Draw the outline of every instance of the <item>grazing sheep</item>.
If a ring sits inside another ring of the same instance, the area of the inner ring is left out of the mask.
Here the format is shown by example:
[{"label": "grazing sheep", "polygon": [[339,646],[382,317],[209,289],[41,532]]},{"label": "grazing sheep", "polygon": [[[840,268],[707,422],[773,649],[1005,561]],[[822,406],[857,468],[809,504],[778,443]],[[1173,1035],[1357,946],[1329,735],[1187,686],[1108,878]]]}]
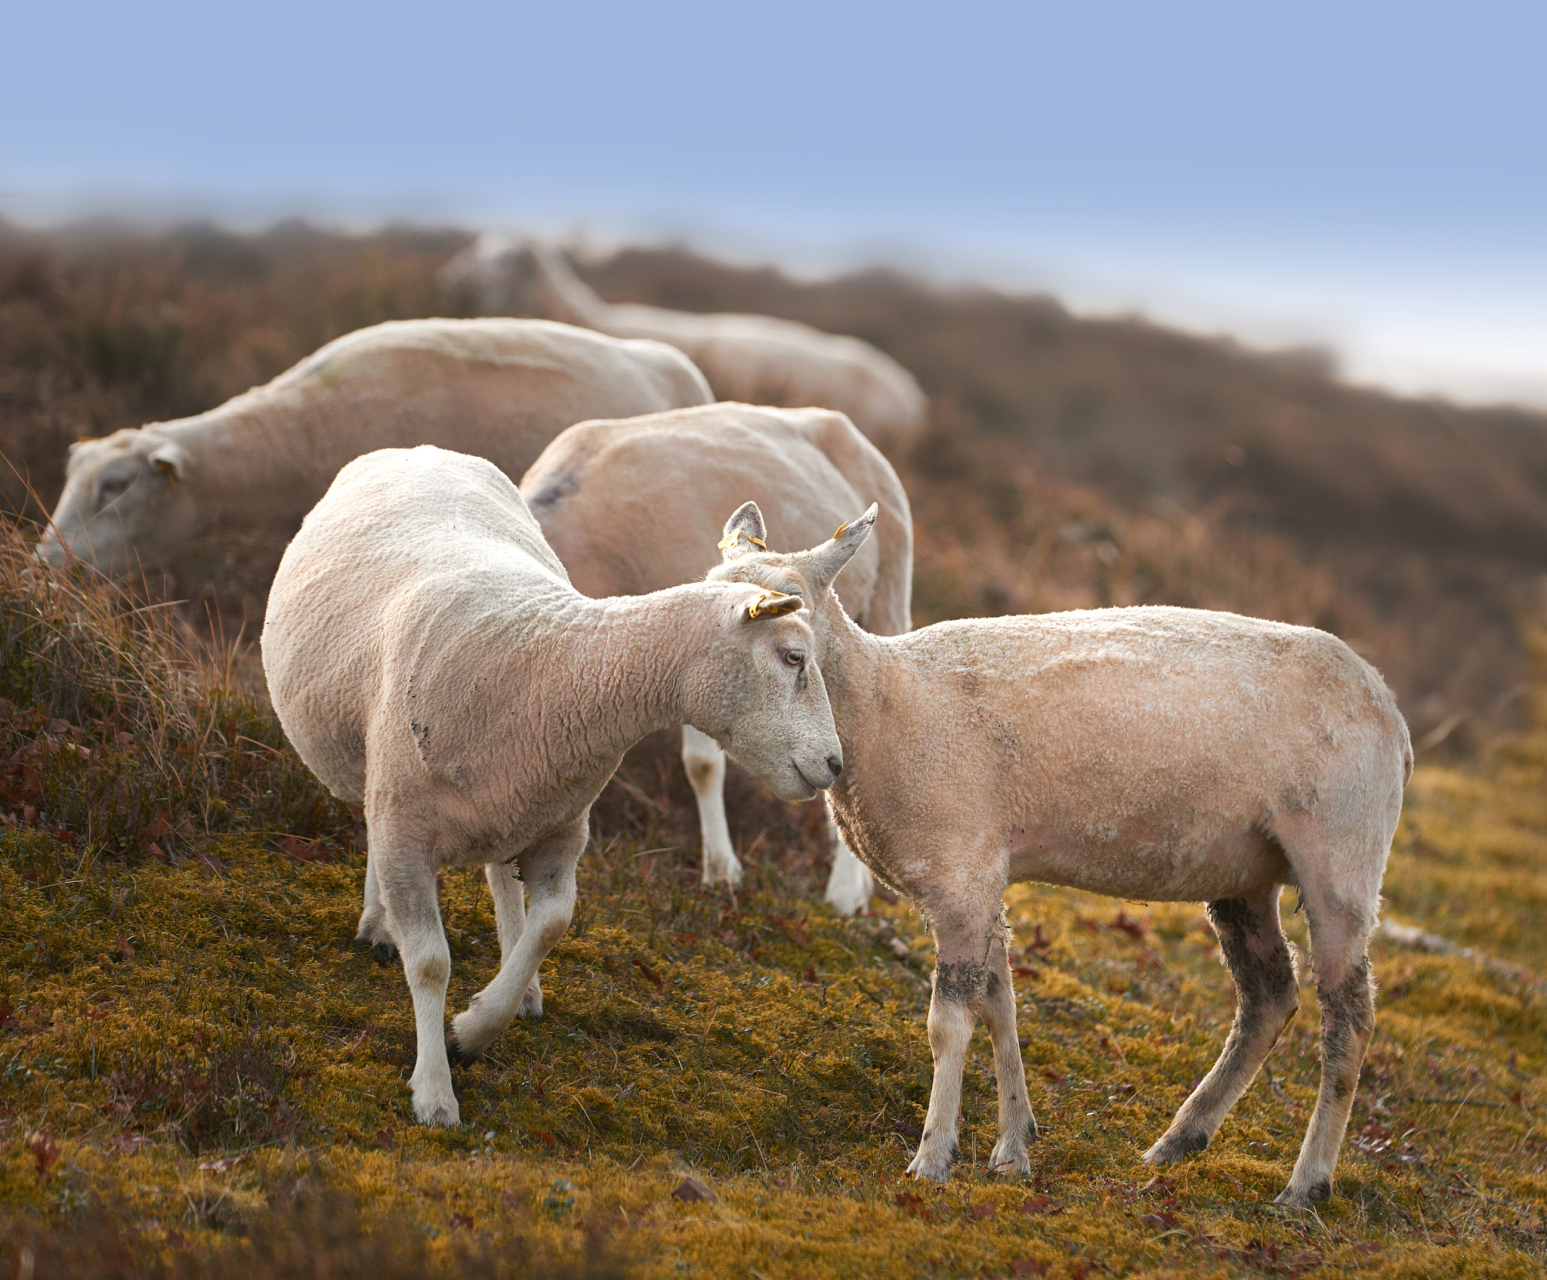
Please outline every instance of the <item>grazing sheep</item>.
[{"label": "grazing sheep", "polygon": [[719,400],[824,407],[844,412],[869,438],[901,444],[923,428],[928,402],[912,375],[898,362],[860,338],[829,334],[795,321],[759,315],[684,312],[646,305],[606,303],[578,277],[563,256],[539,244],[486,236],[446,268],[447,282],[471,284],[479,305],[491,313],[531,310],[620,337],[655,338],[686,352],[704,373]]},{"label": "grazing sheep", "polygon": [[1028,1170],[1027,1141],[1036,1135],[1018,1043],[1002,894],[1011,882],[1038,881],[1134,900],[1204,900],[1238,993],[1237,1015],[1221,1057],[1144,1159],[1173,1161],[1206,1147],[1298,1006],[1296,965],[1278,920],[1280,886],[1296,885],[1307,910],[1321,1007],[1322,1076],[1318,1103],[1282,1204],[1302,1207],[1327,1198],[1375,1013],[1366,941],[1378,915],[1380,884],[1413,758],[1406,725],[1380,675],[1337,638],[1320,631],[1215,612],[1163,607],[1122,608],[942,623],[899,637],[874,637],[850,622],[828,588],[874,520],[874,508],[822,546],[792,556],[757,552],[744,539],[765,536],[761,514],[749,503],[725,527],[740,532],[710,580],[746,582],[805,598],[848,769],[829,800],[850,847],[881,879],[908,894],[927,914],[938,951],[927,1027],[936,1069],[924,1134],[908,1172],[943,1182],[957,1156],[957,1116],[964,1060],[976,1013],[992,1035],[999,1099],[999,1136],[989,1164],[1005,1174]]},{"label": "grazing sheep", "polygon": [[56,568],[72,557],[118,576],[155,563],[200,536],[239,534],[280,542],[290,536],[345,462],[377,448],[433,443],[484,457],[518,477],[559,430],[584,418],[643,413],[707,402],[711,397],[702,376],[679,351],[659,343],[622,341],[550,321],[485,319],[391,321],[339,337],[267,384],[193,417],[126,430],[71,446],[65,488],[36,555]]},{"label": "grazing sheep", "polygon": [[[911,515],[906,493],[889,463],[843,414],[823,409],[782,409],[724,403],[626,419],[580,423],[558,435],[521,480],[521,491],[576,588],[592,597],[641,594],[698,579],[717,562],[723,515],[751,496],[792,546],[808,546],[826,536],[851,511],[873,499],[882,507],[875,538],[860,547],[844,573],[844,603],[852,618],[875,634],[892,635],[908,631],[912,565]],[[685,724],[682,759],[697,799],[703,843],[703,882],[741,882],[742,867],[732,847],[724,806],[725,755],[714,740]],[[826,898],[840,913],[851,914],[867,905],[873,886],[868,870],[836,839]]]},{"label": "grazing sheep", "polygon": [[[459,1123],[448,1061],[476,1058],[517,1014],[541,1014],[537,968],[568,926],[575,900],[575,866],[587,839],[590,806],[631,744],[652,731],[688,721],[712,735],[786,799],[806,799],[835,779],[843,764],[802,601],[738,584],[698,582],[644,596],[591,601],[573,588],[512,481],[488,461],[427,446],[371,453],[345,466],[290,545],[274,582],[261,645],[274,709],[303,760],[338,797],[364,805],[370,846],[360,940],[400,952],[414,1002],[419,1054],[411,1082],[416,1119],[429,1124]],[[500,972],[442,1036],[450,957],[435,898],[437,870],[483,864],[494,898],[502,954]]]}]

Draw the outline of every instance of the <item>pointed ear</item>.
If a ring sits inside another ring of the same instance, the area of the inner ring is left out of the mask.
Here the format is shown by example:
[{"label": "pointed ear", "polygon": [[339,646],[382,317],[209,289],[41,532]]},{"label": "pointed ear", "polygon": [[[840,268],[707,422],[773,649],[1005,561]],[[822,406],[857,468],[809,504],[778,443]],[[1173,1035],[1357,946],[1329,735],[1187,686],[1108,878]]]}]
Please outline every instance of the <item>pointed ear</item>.
[{"label": "pointed ear", "polygon": [[760,551],[766,551],[766,531],[763,518],[755,502],[747,501],[726,522],[723,531],[724,535],[718,544],[724,562],[729,562],[740,557]]},{"label": "pointed ear", "polygon": [[794,595],[786,595],[775,592],[764,591],[744,608],[741,619],[746,623],[796,612],[805,607],[804,598]]},{"label": "pointed ear", "polygon": [[829,541],[807,552],[808,561],[807,578],[815,591],[824,592],[869,536],[878,515],[878,506],[873,502],[863,515],[840,526]]},{"label": "pointed ear", "polygon": [[180,445],[173,442],[166,442],[157,446],[149,456],[152,463],[165,474],[174,485],[179,483],[185,478],[186,454]]}]

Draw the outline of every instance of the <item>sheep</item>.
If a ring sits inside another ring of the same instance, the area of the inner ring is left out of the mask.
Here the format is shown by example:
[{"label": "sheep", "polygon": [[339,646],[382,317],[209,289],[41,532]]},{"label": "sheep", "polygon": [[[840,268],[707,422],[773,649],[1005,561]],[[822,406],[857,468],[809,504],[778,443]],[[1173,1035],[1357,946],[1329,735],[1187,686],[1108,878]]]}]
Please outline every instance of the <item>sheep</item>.
[{"label": "sheep", "polygon": [[903,446],[924,428],[928,401],[912,375],[898,362],[862,339],[825,333],[802,323],[767,316],[725,313],[692,313],[639,304],[608,304],[578,277],[562,255],[542,245],[486,236],[446,267],[444,278],[449,285],[471,285],[475,303],[487,311],[531,310],[620,337],[655,338],[683,350],[702,369],[719,400],[825,407],[846,413],[869,438]]},{"label": "sheep", "polygon": [[[819,409],[782,409],[723,403],[619,420],[583,422],[567,429],[552,442],[520,481],[521,492],[578,590],[589,596],[641,594],[700,578],[716,561],[723,514],[751,495],[796,547],[819,541],[863,500],[877,499],[882,507],[875,538],[860,547],[844,574],[844,605],[862,627],[881,635],[901,634],[909,629],[912,559],[911,515],[906,493],[889,463],[842,413]],[[725,756],[713,739],[684,725],[682,759],[697,800],[703,843],[702,882],[740,883],[743,870],[731,844],[724,806]],[[873,888],[870,875],[834,834],[833,864],[825,897],[842,914],[852,914],[867,905]]]},{"label": "sheep", "polygon": [[1377,921],[1380,885],[1413,759],[1407,726],[1380,675],[1337,638],[1317,630],[1202,610],[1149,606],[946,622],[896,637],[873,637],[849,621],[829,588],[870,528],[875,508],[818,547],[792,556],[760,552],[746,539],[767,537],[760,512],[749,503],[728,522],[723,562],[709,577],[802,596],[807,603],[847,767],[829,800],[848,845],[877,875],[920,905],[938,949],[927,1027],[936,1070],[921,1143],[907,1170],[917,1178],[946,1181],[957,1152],[957,1116],[964,1060],[976,1013],[991,1033],[999,1098],[998,1138],[989,1165],[1005,1175],[1029,1170],[1027,1142],[1037,1136],[1017,1040],[1003,891],[1011,882],[1040,881],[1136,900],[1203,900],[1239,995],[1236,1017],[1220,1058],[1143,1159],[1155,1165],[1204,1149],[1298,1007],[1296,961],[1279,924],[1280,886],[1295,885],[1308,915],[1321,1010],[1322,1074],[1318,1102],[1290,1181],[1276,1202],[1300,1208],[1331,1197],[1333,1173],[1375,1013],[1366,939]]},{"label": "sheep", "polygon": [[[425,446],[371,453],[345,466],[288,547],[274,582],[260,646],[270,694],[283,728],[305,763],[336,796],[364,806],[370,848],[359,941],[401,957],[414,1002],[418,1059],[410,1082],[416,1120],[437,1126],[460,1123],[448,1062],[475,1060],[516,1015],[541,1016],[538,966],[567,928],[575,901],[575,867],[587,840],[590,806],[633,741],[672,724],[695,723],[788,800],[808,799],[837,778],[843,762],[803,601],[734,583],[697,582],[642,596],[592,600],[575,590],[511,479],[486,460]],[[501,949],[501,969],[441,1040],[450,958],[435,899],[438,869],[482,864],[494,898]]]},{"label": "sheep", "polygon": [[56,568],[72,557],[118,577],[158,563],[196,537],[239,534],[282,546],[347,461],[379,447],[436,443],[480,455],[518,477],[559,430],[584,418],[635,414],[704,403],[711,397],[702,375],[674,348],[649,341],[623,341],[546,320],[396,320],[357,331],[331,342],[274,380],[197,416],[128,430],[71,446],[64,491],[36,555]]}]

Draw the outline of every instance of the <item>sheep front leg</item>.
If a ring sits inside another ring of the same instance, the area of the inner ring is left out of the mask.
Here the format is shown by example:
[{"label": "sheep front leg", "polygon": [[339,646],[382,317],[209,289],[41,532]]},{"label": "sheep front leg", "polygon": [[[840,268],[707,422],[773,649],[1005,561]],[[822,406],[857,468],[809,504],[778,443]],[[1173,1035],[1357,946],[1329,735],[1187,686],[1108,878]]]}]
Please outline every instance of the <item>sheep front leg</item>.
[{"label": "sheep front leg", "polygon": [[707,885],[725,880],[733,889],[740,884],[744,872],[732,845],[724,803],[724,784],[726,773],[726,756],[715,740],[689,725],[683,725],[682,757],[685,770],[697,800],[703,852],[701,884]]},{"label": "sheep front leg", "polygon": [[825,828],[831,853],[832,865],[825,892],[825,899],[840,915],[851,916],[865,909],[874,891],[874,882],[871,872],[848,848],[841,835],[833,818],[830,798],[824,797],[826,812]]},{"label": "sheep front leg", "polygon": [[998,1139],[989,1159],[990,1170],[1006,1176],[1030,1172],[1028,1144],[1038,1138],[1038,1127],[1031,1107],[1016,1025],[1016,1008],[1007,947],[1008,923],[1001,914],[999,936],[991,947],[982,1014],[992,1040],[999,1107]]},{"label": "sheep front leg", "polygon": [[[509,861],[486,863],[485,873],[494,901],[501,954],[502,967],[508,961],[524,930],[526,917],[524,886],[516,859],[512,857]],[[536,1019],[542,1016],[542,995],[539,978],[534,976],[516,1011],[518,1017]]]},{"label": "sheep front leg", "polygon": [[952,1164],[959,1158],[958,1119],[964,1066],[977,1009],[983,1005],[988,987],[989,955],[997,929],[996,914],[1000,905],[996,902],[992,913],[970,915],[957,909],[936,917],[935,933],[937,956],[927,1026],[934,1066],[930,1101],[920,1146],[906,1171],[915,1178],[943,1182],[949,1180]]},{"label": "sheep front leg", "polygon": [[414,1004],[417,1044],[416,1066],[410,1080],[415,1118],[422,1124],[450,1126],[460,1123],[459,1106],[454,1092],[443,1037],[446,992],[449,979],[450,955],[438,908],[434,865],[419,849],[395,847],[392,840],[382,840],[370,859],[390,930],[397,943]]},{"label": "sheep front leg", "polygon": [[569,926],[576,896],[575,869],[587,841],[589,808],[573,822],[538,841],[520,855],[521,876],[531,896],[524,927],[493,981],[471,1001],[468,1009],[454,1019],[446,1041],[446,1051],[454,1062],[473,1062],[510,1023],[532,985],[541,963]]}]

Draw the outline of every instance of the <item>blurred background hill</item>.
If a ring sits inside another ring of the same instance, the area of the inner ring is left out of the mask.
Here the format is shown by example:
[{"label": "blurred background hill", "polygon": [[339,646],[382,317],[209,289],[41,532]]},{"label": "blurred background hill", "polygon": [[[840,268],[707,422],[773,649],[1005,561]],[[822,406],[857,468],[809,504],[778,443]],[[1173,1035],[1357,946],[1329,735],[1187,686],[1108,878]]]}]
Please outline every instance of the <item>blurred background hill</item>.
[{"label": "blurred background hill", "polygon": [[[1521,623],[1538,609],[1547,539],[1547,414],[1392,396],[1341,382],[1332,356],[1313,348],[1269,352],[1167,329],[1138,317],[1079,318],[1052,297],[933,285],[880,268],[811,281],[768,267],[734,266],[674,247],[631,247],[575,264],[603,297],[697,311],[756,311],[862,337],[903,361],[932,399],[932,427],[907,457],[895,458],[912,498],[918,527],[916,623],[956,616],[1118,604],[1169,603],[1234,610],[1332,629],[1381,667],[1396,689],[1424,752],[1467,757],[1522,721],[1526,668]],[[387,319],[475,313],[476,299],[440,284],[436,273],[472,239],[464,230],[400,227],[349,235],[291,221],[250,235],[202,224],[155,232],[99,223],[42,231],[0,224],[0,492],[12,508],[38,520],[58,495],[70,440],[200,411],[273,376],[336,335]],[[277,547],[197,547],[158,588],[255,623]]]}]

